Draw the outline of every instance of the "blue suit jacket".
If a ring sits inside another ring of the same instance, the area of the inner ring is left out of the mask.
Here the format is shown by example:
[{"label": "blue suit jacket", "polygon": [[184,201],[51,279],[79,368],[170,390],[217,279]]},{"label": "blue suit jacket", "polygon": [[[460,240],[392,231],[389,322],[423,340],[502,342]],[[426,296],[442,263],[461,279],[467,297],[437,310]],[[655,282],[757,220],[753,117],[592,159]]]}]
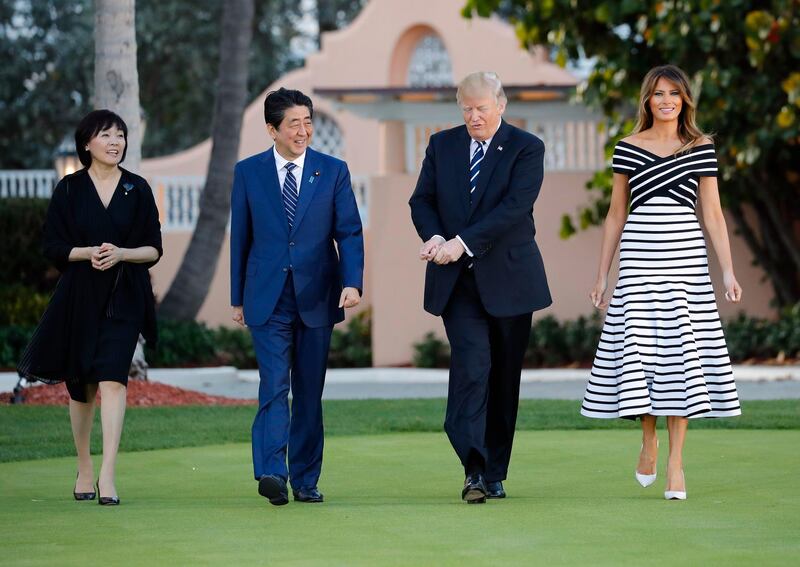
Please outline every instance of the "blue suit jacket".
[{"label": "blue suit jacket", "polygon": [[299,198],[293,228],[290,232],[279,184],[273,149],[240,161],[235,168],[231,204],[231,305],[243,305],[245,321],[250,326],[262,325],[269,319],[283,289],[288,273],[292,272],[299,313],[304,324],[310,327],[330,326],[344,319],[344,311],[337,306],[343,286],[363,289],[364,254],[362,228],[346,162],[308,148],[299,187]]},{"label": "blue suit jacket", "polygon": [[544,144],[539,138],[506,122],[502,122],[481,165],[475,192],[470,195],[469,174],[469,158],[470,138],[465,125],[440,132],[431,136],[415,190],[409,202],[413,221],[420,237],[425,241],[437,234],[449,239],[459,235],[474,254],[472,259],[465,253],[458,262],[439,266],[429,261],[426,273],[424,303],[425,309],[436,316],[443,313],[465,263],[472,263],[481,301],[489,314],[496,317],[508,317],[532,312],[548,306],[552,303],[541,255],[534,238],[536,233],[532,212],[543,181]]}]

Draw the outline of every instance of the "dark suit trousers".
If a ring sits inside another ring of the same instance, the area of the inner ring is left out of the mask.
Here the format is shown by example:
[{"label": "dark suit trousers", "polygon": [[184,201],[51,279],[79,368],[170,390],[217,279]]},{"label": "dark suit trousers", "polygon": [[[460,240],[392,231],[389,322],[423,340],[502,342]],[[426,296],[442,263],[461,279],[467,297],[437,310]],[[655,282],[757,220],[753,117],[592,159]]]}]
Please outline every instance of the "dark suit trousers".
[{"label": "dark suit trousers", "polygon": [[[294,288],[290,273],[273,313],[264,325],[250,327],[259,368],[259,408],[252,427],[252,448],[255,479],[259,479],[262,475],[276,475],[289,480],[294,489],[316,486],[321,472],[323,445],[322,397],[332,326],[310,328],[304,325],[298,312]],[[293,398],[290,411],[288,396],[291,388]]]},{"label": "dark suit trousers", "polygon": [[460,275],[443,315],[444,324],[451,347],[451,358],[445,430],[467,473],[484,472],[487,481],[497,481],[506,479],[510,459],[518,408],[521,368],[530,333],[532,313],[509,317],[494,317],[487,313],[481,302],[473,271],[465,268]]}]

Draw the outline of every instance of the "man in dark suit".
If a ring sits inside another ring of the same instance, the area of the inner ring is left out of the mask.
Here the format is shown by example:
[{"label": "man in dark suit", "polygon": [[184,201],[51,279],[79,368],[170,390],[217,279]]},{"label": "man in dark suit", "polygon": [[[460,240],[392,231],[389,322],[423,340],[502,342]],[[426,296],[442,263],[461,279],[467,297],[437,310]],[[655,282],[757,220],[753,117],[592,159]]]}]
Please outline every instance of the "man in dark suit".
[{"label": "man in dark suit", "polygon": [[[251,430],[255,479],[259,481],[258,492],[276,506],[288,503],[287,478],[291,484],[295,501],[322,502],[323,498],[317,487],[323,456],[322,394],[333,324],[344,320],[344,309],[359,304],[363,281],[364,253],[362,227],[346,163],[311,149],[313,105],[301,91],[281,89],[268,94],[265,101],[265,119],[268,132],[275,142],[272,149],[243,160],[236,165],[231,206],[231,300],[234,322],[250,327],[260,374],[259,407]],[[290,387],[294,398],[290,413],[288,398]]]},{"label": "man in dark suit", "polygon": [[424,306],[427,312],[442,316],[451,349],[451,360],[445,430],[466,471],[462,499],[470,503],[483,503],[488,498],[502,498],[506,495],[501,481],[506,480],[517,415],[521,369],[531,327],[532,313],[552,303],[541,256],[536,244],[532,211],[543,180],[544,145],[540,139],[501,120],[507,100],[497,74],[480,72],[469,75],[459,85],[457,97],[466,125],[434,134],[430,139],[416,187],[409,203],[415,228],[423,241],[419,257],[428,262],[425,283]]}]

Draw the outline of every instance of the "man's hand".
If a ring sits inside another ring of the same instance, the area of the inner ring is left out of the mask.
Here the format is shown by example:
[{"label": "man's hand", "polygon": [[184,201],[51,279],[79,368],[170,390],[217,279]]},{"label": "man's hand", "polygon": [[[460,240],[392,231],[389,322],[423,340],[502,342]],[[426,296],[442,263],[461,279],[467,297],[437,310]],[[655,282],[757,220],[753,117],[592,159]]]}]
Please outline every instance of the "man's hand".
[{"label": "man's hand", "polygon": [[243,327],[246,326],[244,322],[243,310],[243,306],[233,306],[232,320],[239,325]]},{"label": "man's hand", "polygon": [[360,296],[359,292],[356,288],[352,287],[345,287],[342,291],[340,298],[339,304],[339,308],[351,308],[357,306],[360,302]]},{"label": "man's hand", "polygon": [[433,260],[441,245],[445,244],[445,240],[443,237],[436,235],[423,244],[420,250],[420,259],[424,261],[429,261]]},{"label": "man's hand", "polygon": [[465,248],[458,239],[454,238],[440,246],[433,259],[436,264],[442,265],[458,261],[465,252]]}]

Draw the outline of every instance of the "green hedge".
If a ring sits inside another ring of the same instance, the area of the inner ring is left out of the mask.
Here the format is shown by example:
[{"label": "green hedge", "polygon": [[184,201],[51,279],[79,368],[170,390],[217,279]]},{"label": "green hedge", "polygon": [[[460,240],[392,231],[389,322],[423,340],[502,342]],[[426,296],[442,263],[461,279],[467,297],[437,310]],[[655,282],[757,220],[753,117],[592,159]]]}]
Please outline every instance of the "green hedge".
[{"label": "green hedge", "polygon": [[[208,327],[203,323],[160,320],[159,325],[159,342],[156,349],[147,348],[146,357],[151,367],[179,367],[228,365],[240,368],[258,368],[250,333],[246,329],[221,327],[214,329]],[[332,335],[328,367],[368,367],[372,364],[371,347],[371,328],[369,311],[364,311],[351,319],[343,329],[335,328]]]},{"label": "green hedge", "polygon": [[[148,363],[154,367],[186,367],[210,365],[230,365],[239,368],[257,368],[250,333],[245,329],[220,327],[213,330],[202,323],[165,321],[159,321],[160,342],[157,350],[147,348]],[[725,334],[731,358],[734,362],[780,358],[800,359],[800,303],[782,312],[778,320],[755,319],[741,315],[725,323]],[[597,315],[589,318],[581,317],[573,321],[560,322],[552,317],[545,317],[534,322],[525,360],[526,367],[537,367],[591,364],[602,325]],[[369,367],[372,362],[370,342],[370,312],[365,311],[350,320],[344,328],[334,329],[329,360],[329,367]],[[33,325],[22,324],[0,325],[0,368],[10,369],[15,366],[34,329]],[[449,348],[447,343],[429,332],[414,348],[414,365],[420,367],[435,367],[446,368],[449,364]]]},{"label": "green hedge", "polygon": [[37,324],[49,301],[50,293],[39,292],[34,288],[20,284],[0,284],[0,326],[33,326]]},{"label": "green hedge", "polygon": [[4,266],[0,273],[0,284],[23,285],[44,293],[52,292],[58,277],[58,272],[42,254],[42,231],[49,199],[27,198],[1,198],[0,203],[0,255]]}]

